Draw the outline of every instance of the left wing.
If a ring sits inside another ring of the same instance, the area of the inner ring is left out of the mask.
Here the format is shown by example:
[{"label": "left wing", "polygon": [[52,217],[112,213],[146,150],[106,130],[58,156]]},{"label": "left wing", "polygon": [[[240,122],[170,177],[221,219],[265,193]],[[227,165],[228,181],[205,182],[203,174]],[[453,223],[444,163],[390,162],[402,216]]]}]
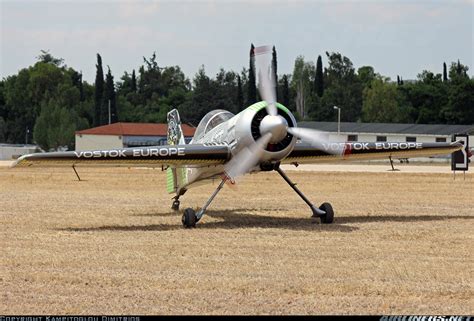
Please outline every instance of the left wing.
[{"label": "left wing", "polygon": [[200,144],[188,144],[184,145],[170,145],[104,150],[37,153],[21,156],[11,167],[22,166],[95,166],[130,166],[153,167],[164,165],[171,166],[182,166],[189,165],[199,167],[203,166],[223,164],[230,158],[231,154],[228,146],[224,145]]},{"label": "left wing", "polygon": [[[307,143],[297,143],[292,151],[281,163],[298,163],[303,164],[307,163],[330,162],[353,160],[368,160],[388,158],[403,158],[424,157],[450,154],[463,148],[462,144],[458,142],[448,143],[422,143],[408,142],[404,143],[400,142],[395,143],[389,142],[363,143],[364,142],[352,142],[350,143],[339,143],[329,144],[323,149],[316,148]],[[335,155],[331,150],[335,151],[340,150],[341,144],[343,145],[344,149],[343,155]]]}]

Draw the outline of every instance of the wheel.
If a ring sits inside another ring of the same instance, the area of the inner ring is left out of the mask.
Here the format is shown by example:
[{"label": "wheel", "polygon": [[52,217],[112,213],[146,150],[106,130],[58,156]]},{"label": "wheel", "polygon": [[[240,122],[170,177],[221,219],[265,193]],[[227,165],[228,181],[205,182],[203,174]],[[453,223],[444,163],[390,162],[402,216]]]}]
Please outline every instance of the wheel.
[{"label": "wheel", "polygon": [[180,201],[176,200],[174,201],[173,202],[171,208],[171,209],[175,211],[179,211]]},{"label": "wheel", "polygon": [[321,217],[321,223],[326,224],[330,224],[334,222],[334,212],[332,207],[330,203],[324,203],[318,208],[326,212],[326,214],[322,216]]},{"label": "wheel", "polygon": [[182,222],[184,227],[187,228],[192,228],[196,226],[197,219],[196,216],[195,211],[191,208],[187,208],[186,210],[185,208],[182,218]]}]

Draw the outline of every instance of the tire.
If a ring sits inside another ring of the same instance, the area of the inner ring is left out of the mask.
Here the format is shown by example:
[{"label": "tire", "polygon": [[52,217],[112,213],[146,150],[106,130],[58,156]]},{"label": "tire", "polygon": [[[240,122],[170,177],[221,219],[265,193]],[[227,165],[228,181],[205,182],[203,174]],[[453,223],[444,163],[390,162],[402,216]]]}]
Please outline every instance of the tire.
[{"label": "tire", "polygon": [[184,211],[182,218],[182,222],[184,227],[187,228],[194,228],[196,225],[197,220],[195,212],[192,208],[186,208]]},{"label": "tire", "polygon": [[321,223],[324,224],[330,224],[334,222],[334,212],[332,207],[330,203],[324,203],[318,208],[326,212],[326,214],[322,216],[321,217]]},{"label": "tire", "polygon": [[179,201],[173,201],[171,208],[171,209],[175,211],[179,211],[179,207],[180,203]]}]

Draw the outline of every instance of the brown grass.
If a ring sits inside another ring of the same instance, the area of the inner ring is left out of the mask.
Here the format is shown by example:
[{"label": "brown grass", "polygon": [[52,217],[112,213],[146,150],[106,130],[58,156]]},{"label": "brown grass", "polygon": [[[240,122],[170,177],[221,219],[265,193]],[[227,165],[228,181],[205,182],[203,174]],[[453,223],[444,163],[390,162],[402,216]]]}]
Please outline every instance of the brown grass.
[{"label": "brown grass", "polygon": [[[275,172],[247,176],[235,190],[225,187],[196,229],[186,230],[181,227],[181,214],[172,213],[170,195],[164,192],[165,175],[158,170],[128,169],[79,169],[85,181],[77,182],[71,169],[0,169],[0,283],[1,287],[0,314],[315,314],[474,314],[473,271],[474,190],[472,173],[465,180],[442,174],[288,172],[301,189],[315,202],[330,201],[337,212],[335,225],[322,225],[314,222],[307,207]],[[217,184],[191,189],[182,199],[182,207],[201,207]]]}]

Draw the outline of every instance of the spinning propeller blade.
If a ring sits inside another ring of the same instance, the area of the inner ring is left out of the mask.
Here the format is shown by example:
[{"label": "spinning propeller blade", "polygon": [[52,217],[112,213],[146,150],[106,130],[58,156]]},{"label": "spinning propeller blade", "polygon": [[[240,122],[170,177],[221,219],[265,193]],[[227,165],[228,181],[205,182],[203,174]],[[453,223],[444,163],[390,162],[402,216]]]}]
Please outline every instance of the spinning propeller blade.
[{"label": "spinning propeller blade", "polygon": [[272,69],[272,63],[271,46],[259,46],[254,49],[254,58],[256,63],[256,67],[258,78],[258,87],[260,95],[263,100],[267,102],[267,106],[266,108],[268,114],[274,116],[278,114],[276,106],[276,82],[274,73]]},{"label": "spinning propeller blade", "polygon": [[323,132],[316,130],[307,128],[293,127],[288,127],[287,130],[289,133],[303,140],[309,142],[313,146],[317,148],[325,151],[331,154],[337,155],[341,155],[344,153],[345,143],[336,143],[329,140],[329,133]]},{"label": "spinning propeller blade", "polygon": [[271,138],[272,134],[268,133],[261,137],[254,143],[248,146],[246,146],[235,155],[229,162],[225,168],[226,175],[232,180],[249,172],[253,167],[257,165],[263,153],[265,148],[269,142]]}]

